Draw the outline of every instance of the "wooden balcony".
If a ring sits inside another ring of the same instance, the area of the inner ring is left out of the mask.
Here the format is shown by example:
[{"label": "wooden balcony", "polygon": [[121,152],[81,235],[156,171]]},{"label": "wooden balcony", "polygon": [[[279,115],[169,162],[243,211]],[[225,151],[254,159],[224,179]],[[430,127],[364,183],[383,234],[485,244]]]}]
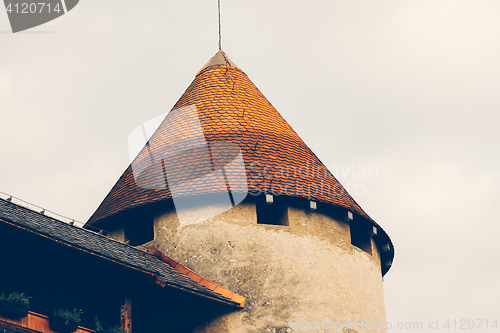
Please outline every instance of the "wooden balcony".
[{"label": "wooden balcony", "polygon": [[[24,328],[38,332],[49,333],[60,333],[53,330],[49,327],[49,317],[47,316],[36,313],[30,311],[26,317],[18,319],[11,319],[0,316],[0,329],[6,325],[1,325],[7,323],[15,325],[15,326]],[[83,327],[79,327],[74,333],[82,333],[95,332],[94,330],[88,329]],[[27,330],[26,332],[31,332]]]}]

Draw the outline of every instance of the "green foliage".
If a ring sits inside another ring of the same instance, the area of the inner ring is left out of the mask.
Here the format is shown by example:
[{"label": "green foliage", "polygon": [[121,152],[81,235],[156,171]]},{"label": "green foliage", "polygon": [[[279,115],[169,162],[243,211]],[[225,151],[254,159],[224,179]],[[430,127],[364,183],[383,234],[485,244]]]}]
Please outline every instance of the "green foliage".
[{"label": "green foliage", "polygon": [[95,323],[95,331],[97,332],[101,332],[103,331],[103,327],[101,322],[99,320],[97,316],[96,315],[94,319]]},{"label": "green foliage", "polygon": [[114,325],[116,326],[106,329],[104,329],[102,324],[96,315],[94,319],[95,325],[95,330],[96,332],[109,333],[127,333],[126,331],[122,330],[120,326],[118,325]]},{"label": "green foliage", "polygon": [[54,311],[54,317],[58,317],[65,320],[65,325],[78,324],[81,322],[81,315],[83,312],[82,310],[78,310],[75,308],[74,310],[70,311],[67,309],[59,309]]},{"label": "green foliage", "polygon": [[13,292],[7,296],[3,293],[0,296],[0,301],[7,302],[13,304],[21,305],[27,307],[29,307],[29,303],[31,298],[26,296],[22,293]]},{"label": "green foliage", "polygon": [[127,333],[127,332],[121,329],[120,326],[117,325],[107,330],[107,333]]}]

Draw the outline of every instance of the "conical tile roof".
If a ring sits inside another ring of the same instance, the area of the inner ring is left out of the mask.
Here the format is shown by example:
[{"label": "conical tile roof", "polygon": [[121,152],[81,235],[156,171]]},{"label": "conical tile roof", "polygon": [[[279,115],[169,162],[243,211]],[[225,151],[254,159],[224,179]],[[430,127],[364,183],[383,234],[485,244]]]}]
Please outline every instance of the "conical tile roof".
[{"label": "conical tile roof", "polygon": [[[88,222],[87,226],[97,224],[120,213],[171,199],[174,186],[176,196],[186,196],[227,191],[229,182],[233,195],[265,193],[303,198],[342,207],[377,225],[355,201],[246,75],[220,50],[200,71],[136,159],[125,171]],[[224,165],[226,183],[211,182],[209,177],[203,181],[189,182],[215,171]],[[238,156],[242,156],[244,182],[230,180],[241,179],[241,167],[231,161],[237,160]]]}]

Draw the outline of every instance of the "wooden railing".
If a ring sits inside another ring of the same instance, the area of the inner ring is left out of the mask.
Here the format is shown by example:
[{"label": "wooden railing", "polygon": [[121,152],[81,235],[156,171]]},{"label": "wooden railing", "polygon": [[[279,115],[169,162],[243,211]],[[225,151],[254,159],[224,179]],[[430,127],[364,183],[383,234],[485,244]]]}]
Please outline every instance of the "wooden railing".
[{"label": "wooden railing", "polygon": [[[11,319],[0,316],[0,321],[5,322],[16,325],[21,327],[30,329],[45,333],[59,333],[49,328],[49,320],[48,316],[46,316],[36,313],[30,311],[26,317],[18,319]],[[74,333],[84,333],[95,332],[94,330],[88,329],[83,327],[79,327]]]}]

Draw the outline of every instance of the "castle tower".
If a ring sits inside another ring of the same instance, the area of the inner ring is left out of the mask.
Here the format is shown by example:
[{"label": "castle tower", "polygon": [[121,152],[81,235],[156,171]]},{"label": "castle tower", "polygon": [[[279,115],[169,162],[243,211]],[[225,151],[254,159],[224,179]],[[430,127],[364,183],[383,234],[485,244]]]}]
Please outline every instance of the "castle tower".
[{"label": "castle tower", "polygon": [[85,227],[109,230],[118,238],[147,250],[153,246],[174,259],[221,286],[248,299],[246,306],[241,310],[214,318],[195,332],[290,332],[289,327],[295,330],[322,331],[335,328],[340,332],[383,332],[381,325],[385,320],[382,278],[391,266],[394,253],[391,241],[382,228],[368,216],[250,80],[223,52],[219,51],[198,73],[194,80],[156,130],[153,122],[145,124],[138,133],[147,137],[141,142],[138,154],[87,223]]}]

